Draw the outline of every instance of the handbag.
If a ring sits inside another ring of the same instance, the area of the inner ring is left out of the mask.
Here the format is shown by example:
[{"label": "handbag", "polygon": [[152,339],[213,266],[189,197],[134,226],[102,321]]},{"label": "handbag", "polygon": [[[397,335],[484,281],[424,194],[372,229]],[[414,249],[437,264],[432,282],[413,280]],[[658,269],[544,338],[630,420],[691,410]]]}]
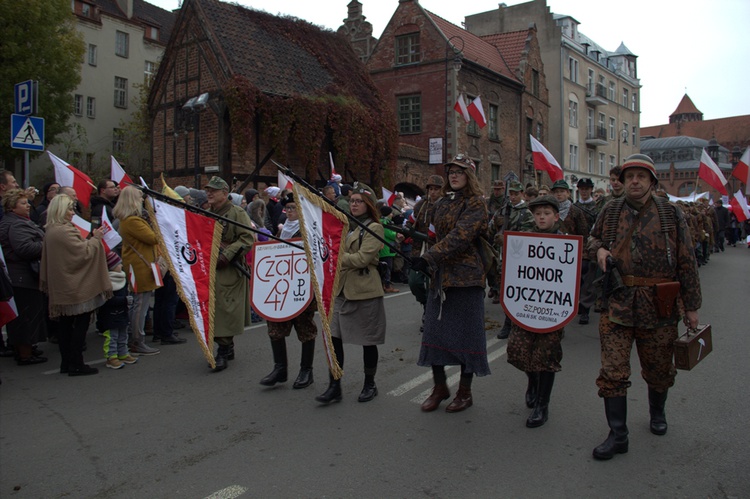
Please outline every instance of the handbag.
[{"label": "handbag", "polygon": [[677,369],[690,370],[705,358],[712,350],[712,336],[710,324],[700,325],[694,329],[688,327],[687,332],[679,337],[674,343],[674,364]]},{"label": "handbag", "polygon": [[[164,278],[169,270],[168,262],[164,256],[158,254],[154,262],[157,266],[162,279]],[[126,242],[126,243],[146,265],[148,268],[151,265],[135,248],[132,244]]]}]

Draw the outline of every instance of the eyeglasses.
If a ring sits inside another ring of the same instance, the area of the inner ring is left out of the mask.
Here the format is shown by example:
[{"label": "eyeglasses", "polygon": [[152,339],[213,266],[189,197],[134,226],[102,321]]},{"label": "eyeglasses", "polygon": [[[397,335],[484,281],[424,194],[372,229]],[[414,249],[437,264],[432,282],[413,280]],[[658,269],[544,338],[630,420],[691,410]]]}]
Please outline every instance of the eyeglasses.
[{"label": "eyeglasses", "polygon": [[449,176],[460,176],[465,175],[465,172],[462,170],[451,170],[446,174]]},{"label": "eyeglasses", "polygon": [[364,200],[360,199],[350,199],[349,202],[349,204],[354,205],[364,204]]}]

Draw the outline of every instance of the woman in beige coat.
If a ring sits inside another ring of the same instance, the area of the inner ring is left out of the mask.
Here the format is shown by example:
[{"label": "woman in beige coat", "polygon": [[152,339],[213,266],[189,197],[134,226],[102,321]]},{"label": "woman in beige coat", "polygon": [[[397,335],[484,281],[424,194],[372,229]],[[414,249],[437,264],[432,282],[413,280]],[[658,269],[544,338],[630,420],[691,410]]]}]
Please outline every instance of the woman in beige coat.
[{"label": "woman in beige coat", "polygon": [[[378,393],[374,378],[377,369],[378,357],[377,345],[385,342],[386,322],[383,298],[384,294],[378,270],[379,252],[383,245],[381,241],[357,225],[352,224],[345,241],[341,262],[338,285],[334,291],[335,295],[334,309],[331,321],[331,331],[334,350],[339,364],[343,369],[344,361],[343,343],[362,345],[365,377],[363,388],[358,399],[359,403],[372,400]],[[377,201],[372,189],[363,183],[355,183],[349,200],[351,215],[382,239],[384,234],[384,228],[380,223],[376,205]],[[335,380],[331,377],[328,389],[315,399],[319,402],[327,404],[333,401],[340,401],[342,396],[340,380]]]}]

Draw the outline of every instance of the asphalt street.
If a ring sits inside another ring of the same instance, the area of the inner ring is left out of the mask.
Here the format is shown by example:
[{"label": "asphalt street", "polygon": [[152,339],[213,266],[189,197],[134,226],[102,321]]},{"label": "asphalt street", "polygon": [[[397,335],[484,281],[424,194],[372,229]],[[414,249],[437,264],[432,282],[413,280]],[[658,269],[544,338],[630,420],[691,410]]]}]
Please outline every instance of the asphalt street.
[{"label": "asphalt street", "polygon": [[[598,315],[587,326],[569,325],[563,343],[564,356],[552,395],[549,422],[538,429],[526,429],[525,375],[507,363],[505,340],[495,338],[503,319],[502,307],[485,302],[491,375],[473,380],[474,406],[460,413],[423,412],[418,407],[432,387],[430,371],[417,365],[421,309],[403,284],[401,293],[387,296],[388,331],[376,378],[380,395],[370,403],[356,402],[363,380],[361,347],[346,344],[342,402],[322,407],[313,400],[328,384],[322,345],[317,344],[314,385],[298,391],[291,388],[299,358],[299,341],[289,337],[290,382],[268,389],[257,383],[273,366],[265,324],[254,326],[236,340],[237,357],[223,373],[211,373],[191,332],[187,344],[161,347],[161,353],[116,371],[103,368],[102,339],[92,330],[88,336],[87,361],[100,368],[100,375],[74,378],[56,373],[60,358],[55,345],[40,343],[50,361],[42,365],[19,367],[10,358],[0,360],[0,498],[226,498],[315,497],[402,498],[497,497],[750,498],[750,439],[748,432],[750,401],[745,381],[750,344],[748,316],[750,289],[750,249],[729,247],[700,270],[703,293],[702,323],[712,323],[714,351],[692,371],[681,371],[667,401],[668,434],[660,438],[649,433],[647,393],[635,355],[629,401],[630,452],[605,463],[593,460],[590,451],[606,437],[608,430],[595,382],[599,367]],[[457,386],[458,368],[448,370],[452,392]]]}]

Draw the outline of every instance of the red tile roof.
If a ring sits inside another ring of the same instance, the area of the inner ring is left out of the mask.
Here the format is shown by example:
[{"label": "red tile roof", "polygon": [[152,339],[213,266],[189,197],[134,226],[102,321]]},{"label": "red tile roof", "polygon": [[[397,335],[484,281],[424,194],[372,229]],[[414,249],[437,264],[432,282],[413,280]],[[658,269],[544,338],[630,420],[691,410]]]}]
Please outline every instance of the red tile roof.
[{"label": "red tile roof", "polygon": [[[159,28],[159,41],[165,45],[168,41],[177,16],[173,12],[166,10],[142,0],[133,0],[133,17],[128,21],[138,24],[145,24]],[[128,20],[126,13],[122,11],[116,0],[90,0],[99,8],[101,12],[124,20]]]},{"label": "red tile roof", "polygon": [[482,39],[496,47],[502,55],[508,65],[514,72],[518,70],[522,59],[529,33],[528,29],[484,36],[483,35]]},{"label": "red tile roof", "polygon": [[500,52],[497,47],[483,39],[425,9],[425,11],[430,17],[436,26],[443,34],[447,40],[455,36],[460,37],[463,41],[463,47],[460,46],[462,42],[455,40],[451,42],[456,48],[463,51],[464,58],[474,62],[492,71],[517,82],[518,80],[513,71]]},{"label": "red tile roof", "polygon": [[685,94],[679,104],[677,108],[670,116],[682,114],[703,114],[697,108],[687,94]]},{"label": "red tile roof", "polygon": [[738,116],[708,120],[666,124],[641,128],[641,136],[652,136],[658,138],[681,136],[688,136],[701,138],[707,140],[715,137],[720,145],[731,148],[737,145],[742,148],[750,144],[750,115]]}]

